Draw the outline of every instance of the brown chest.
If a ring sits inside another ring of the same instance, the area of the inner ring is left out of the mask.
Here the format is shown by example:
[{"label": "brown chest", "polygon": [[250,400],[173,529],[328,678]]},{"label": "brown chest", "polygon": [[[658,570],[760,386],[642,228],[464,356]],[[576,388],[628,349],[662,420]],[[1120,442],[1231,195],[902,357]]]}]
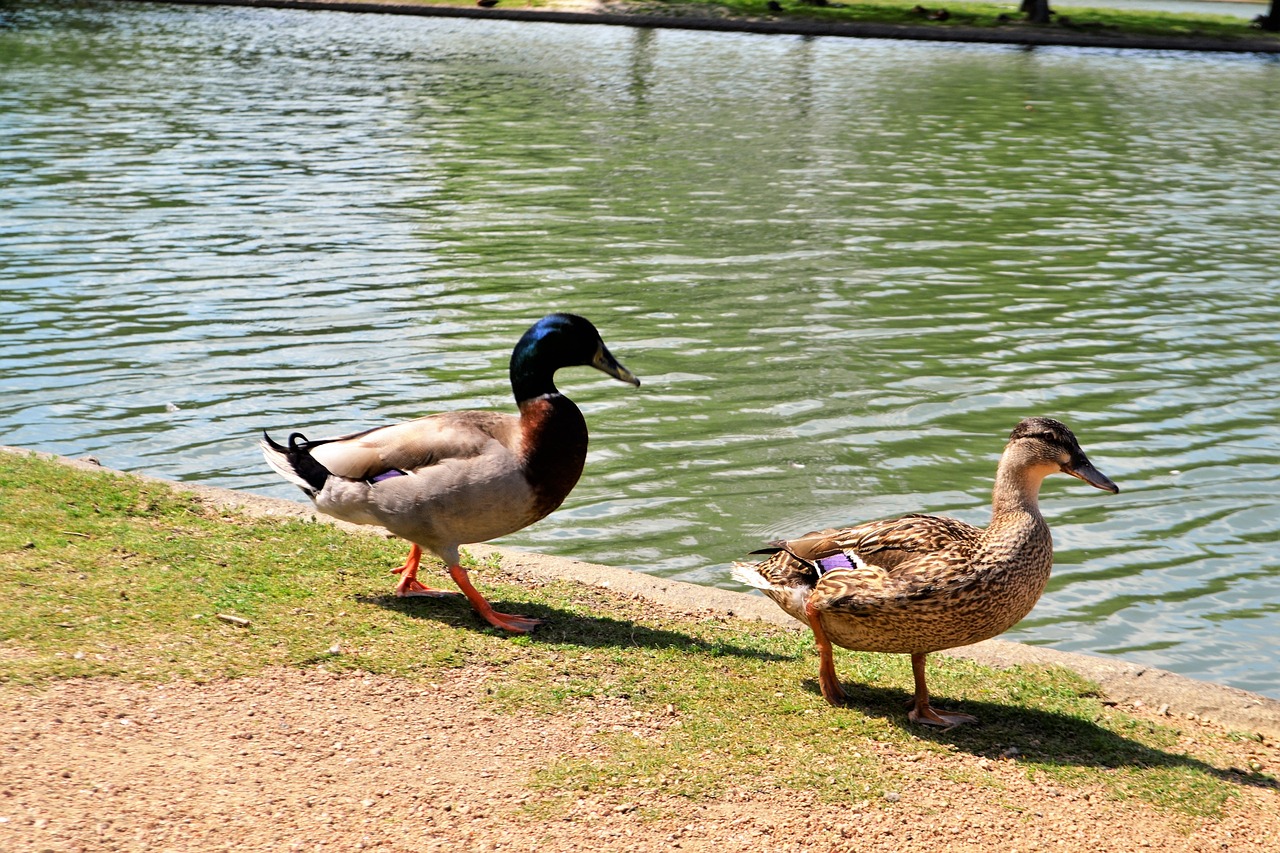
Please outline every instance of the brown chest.
[{"label": "brown chest", "polygon": [[544,396],[521,403],[521,438],[520,457],[522,470],[535,496],[535,510],[540,518],[557,508],[573,489],[582,474],[588,445],[588,435],[585,421],[579,409],[570,400],[558,394]]}]

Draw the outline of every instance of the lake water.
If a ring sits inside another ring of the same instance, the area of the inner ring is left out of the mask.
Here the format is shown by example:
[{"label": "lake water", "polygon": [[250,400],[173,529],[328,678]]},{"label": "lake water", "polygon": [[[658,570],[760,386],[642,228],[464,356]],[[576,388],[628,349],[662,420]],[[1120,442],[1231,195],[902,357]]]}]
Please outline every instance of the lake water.
[{"label": "lake water", "polygon": [[505,370],[512,343],[549,309],[575,310],[595,320],[615,354],[645,381],[638,391],[588,370],[562,371],[559,384],[587,411],[594,441],[584,480],[559,512],[504,543],[731,589],[727,566],[766,539],[910,511],[942,512],[984,524],[994,467],[1008,431],[1026,414],[1055,415],[1072,425],[1095,464],[1123,488],[1111,497],[1064,476],[1046,480],[1042,501],[1058,550],[1048,594],[1009,638],[1133,660],[1279,697],[1280,477],[1280,64],[1262,58],[777,37],[246,9],[50,2],[0,6],[0,440],[153,475],[302,499],[264,467],[254,444],[261,429],[332,434],[456,407],[512,408]]}]

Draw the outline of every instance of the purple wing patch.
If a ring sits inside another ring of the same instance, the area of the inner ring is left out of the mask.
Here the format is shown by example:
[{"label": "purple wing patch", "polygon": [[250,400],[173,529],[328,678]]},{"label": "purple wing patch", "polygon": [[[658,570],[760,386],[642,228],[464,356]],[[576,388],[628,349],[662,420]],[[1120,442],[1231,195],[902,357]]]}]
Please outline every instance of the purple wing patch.
[{"label": "purple wing patch", "polygon": [[391,470],[370,478],[368,480],[372,485],[395,477],[406,476],[406,472],[396,469],[391,469]]},{"label": "purple wing patch", "polygon": [[821,559],[816,562],[820,576],[833,570],[840,569],[854,569],[858,567],[845,553],[841,552]]}]

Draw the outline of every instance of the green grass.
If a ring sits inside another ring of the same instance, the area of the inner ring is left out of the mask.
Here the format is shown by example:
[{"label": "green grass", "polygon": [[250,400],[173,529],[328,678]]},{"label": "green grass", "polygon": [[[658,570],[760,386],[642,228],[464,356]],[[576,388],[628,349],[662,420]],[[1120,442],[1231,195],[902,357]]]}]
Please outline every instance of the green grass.
[{"label": "green grass", "polygon": [[[620,0],[606,3],[607,11],[680,17],[714,17],[810,20],[870,24],[906,25],[939,28],[972,27],[1009,30],[1024,27],[1052,31],[1101,34],[1208,38],[1227,40],[1249,38],[1280,40],[1280,34],[1266,33],[1250,27],[1250,21],[1235,16],[1133,9],[1057,7],[1049,24],[1039,26],[1027,22],[1018,2],[999,3],[901,0],[831,0],[825,5],[817,5],[823,0],[778,0],[782,10],[771,11],[766,0]],[[498,8],[533,8],[549,10],[568,8],[559,0],[502,0]],[[474,5],[473,0],[420,0],[428,5]],[[946,12],[946,20],[931,18],[930,13]],[[1259,6],[1259,14],[1266,13],[1267,6]]]},{"label": "green grass", "polygon": [[[940,706],[977,714],[984,724],[942,732],[907,725],[903,706],[911,680],[908,660],[899,656],[840,653],[836,663],[852,699],[851,708],[830,709],[816,692],[816,657],[805,633],[728,619],[680,617],[649,604],[569,582],[514,585],[497,564],[472,565],[478,584],[499,607],[549,620],[533,637],[510,637],[482,624],[462,599],[394,599],[386,570],[400,564],[405,547],[377,536],[349,535],[320,522],[264,520],[212,507],[192,495],[106,472],[83,472],[40,457],[0,453],[0,688],[17,689],[72,677],[99,676],[138,680],[213,679],[254,674],[274,666],[358,669],[426,682],[453,668],[478,664],[490,672],[488,700],[497,714],[521,709],[554,716],[614,702],[636,721],[598,735],[606,748],[593,758],[551,760],[535,782],[546,792],[597,791],[622,796],[657,793],[700,799],[730,790],[807,789],[832,802],[871,800],[910,781],[914,764],[882,761],[883,753],[966,753],[995,761],[1012,745],[1025,772],[1069,786],[1102,786],[1111,797],[1141,800],[1178,813],[1216,815],[1240,785],[1276,786],[1274,778],[1218,768],[1212,755],[1182,755],[1176,729],[1126,715],[1101,703],[1096,686],[1063,669],[1035,667],[994,670],[965,660],[932,660],[930,685]],[[218,613],[249,619],[247,628],[220,621]],[[995,784],[976,772],[962,780],[977,785]]]}]

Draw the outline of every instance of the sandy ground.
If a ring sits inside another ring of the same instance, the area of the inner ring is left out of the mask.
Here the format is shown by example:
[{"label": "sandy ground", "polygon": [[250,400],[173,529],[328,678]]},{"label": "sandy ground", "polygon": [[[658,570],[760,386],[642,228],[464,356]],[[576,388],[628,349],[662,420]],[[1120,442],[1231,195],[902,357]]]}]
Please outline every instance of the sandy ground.
[{"label": "sandy ground", "polygon": [[[711,803],[623,790],[604,796],[547,790],[531,784],[533,773],[553,756],[590,756],[602,748],[600,734],[623,729],[658,739],[676,721],[666,711],[638,712],[624,700],[585,704],[558,715],[498,714],[484,704],[486,672],[472,667],[427,686],[364,674],[277,670],[263,676],[210,683],[131,684],[107,679],[60,683],[39,690],[0,688],[0,851],[69,851],[591,850],[844,851],[1136,851],[1274,851],[1280,848],[1280,794],[1273,788],[1243,786],[1222,820],[1175,817],[1137,802],[1112,800],[1100,792],[1031,780],[1016,759],[995,761],[963,752],[905,755],[889,744],[868,743],[888,768],[913,780],[877,800],[828,805],[813,793],[738,789]],[[1241,739],[1222,766],[1280,768],[1276,743]],[[1185,725],[1188,747],[1212,731],[1202,723]]]}]

